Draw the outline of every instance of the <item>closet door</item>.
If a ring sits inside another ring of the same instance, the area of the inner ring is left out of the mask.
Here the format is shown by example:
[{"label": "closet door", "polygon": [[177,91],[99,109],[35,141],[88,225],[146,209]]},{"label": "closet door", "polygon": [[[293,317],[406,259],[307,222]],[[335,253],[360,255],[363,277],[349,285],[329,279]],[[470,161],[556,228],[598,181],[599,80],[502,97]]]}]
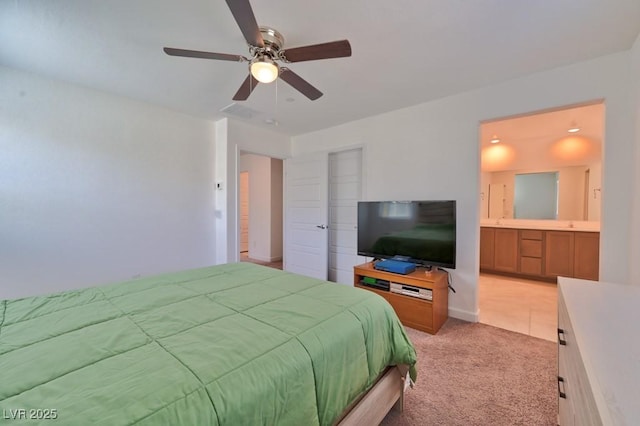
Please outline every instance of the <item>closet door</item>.
[{"label": "closet door", "polygon": [[321,279],[327,279],[328,265],[328,222],[327,218],[328,206],[328,156],[326,152],[302,155],[285,160],[285,210],[284,214],[285,230],[285,246],[284,269],[291,272]]},{"label": "closet door", "polygon": [[357,256],[357,202],[361,200],[362,174],[362,149],[358,148],[329,154],[329,242],[328,279],[338,283],[353,286],[353,266],[364,262],[364,259]]}]

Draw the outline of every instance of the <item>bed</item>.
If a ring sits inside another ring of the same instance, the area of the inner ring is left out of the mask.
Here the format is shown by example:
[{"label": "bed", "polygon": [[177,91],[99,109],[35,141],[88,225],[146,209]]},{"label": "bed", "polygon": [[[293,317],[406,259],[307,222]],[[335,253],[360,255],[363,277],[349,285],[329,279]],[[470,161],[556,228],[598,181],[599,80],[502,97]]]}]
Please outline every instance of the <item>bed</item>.
[{"label": "bed", "polygon": [[180,272],[55,294],[0,302],[0,414],[14,424],[49,423],[52,418],[63,424],[146,425],[304,425],[358,424],[375,407],[391,407],[402,395],[402,380],[407,370],[415,381],[416,353],[390,305],[373,293],[248,263],[236,263]]}]

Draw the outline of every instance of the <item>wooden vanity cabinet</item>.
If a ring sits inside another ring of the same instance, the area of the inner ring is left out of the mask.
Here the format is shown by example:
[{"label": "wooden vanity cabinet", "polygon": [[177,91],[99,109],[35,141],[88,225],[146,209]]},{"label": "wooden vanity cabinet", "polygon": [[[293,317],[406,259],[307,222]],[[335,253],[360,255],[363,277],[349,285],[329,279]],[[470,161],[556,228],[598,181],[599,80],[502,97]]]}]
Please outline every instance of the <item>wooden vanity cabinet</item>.
[{"label": "wooden vanity cabinet", "polygon": [[543,242],[544,232],[540,230],[519,230],[519,273],[527,275],[539,276],[543,274]]},{"label": "wooden vanity cabinet", "polygon": [[574,277],[589,280],[599,280],[599,246],[600,244],[599,233],[589,232],[574,232]]},{"label": "wooden vanity cabinet", "polygon": [[504,274],[555,282],[558,276],[571,277],[592,280],[599,280],[599,232],[591,232],[505,228],[491,227],[481,227],[480,240],[480,270],[484,272]]},{"label": "wooden vanity cabinet", "polygon": [[518,229],[498,228],[494,228],[494,270],[502,272],[508,272],[513,273],[518,272]]},{"label": "wooden vanity cabinet", "polygon": [[546,231],[545,250],[545,276],[555,278],[558,276],[573,277],[574,263],[574,233],[569,231]]},{"label": "wooden vanity cabinet", "polygon": [[495,236],[494,228],[485,227],[481,227],[480,232],[480,269],[494,270]]}]

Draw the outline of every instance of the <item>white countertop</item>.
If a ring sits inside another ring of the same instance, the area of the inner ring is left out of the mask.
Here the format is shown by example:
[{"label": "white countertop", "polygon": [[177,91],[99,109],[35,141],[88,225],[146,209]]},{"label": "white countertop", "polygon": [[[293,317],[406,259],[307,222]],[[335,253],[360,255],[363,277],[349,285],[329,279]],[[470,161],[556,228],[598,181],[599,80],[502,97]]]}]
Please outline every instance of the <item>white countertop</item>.
[{"label": "white countertop", "polygon": [[588,221],[567,221],[545,220],[508,219],[482,219],[480,225],[482,227],[506,228],[521,229],[551,230],[589,232],[600,232],[600,222]]},{"label": "white countertop", "polygon": [[580,352],[594,395],[604,425],[638,425],[640,421],[640,333],[637,328],[640,324],[640,285],[606,283],[559,277],[558,288],[562,293]]}]

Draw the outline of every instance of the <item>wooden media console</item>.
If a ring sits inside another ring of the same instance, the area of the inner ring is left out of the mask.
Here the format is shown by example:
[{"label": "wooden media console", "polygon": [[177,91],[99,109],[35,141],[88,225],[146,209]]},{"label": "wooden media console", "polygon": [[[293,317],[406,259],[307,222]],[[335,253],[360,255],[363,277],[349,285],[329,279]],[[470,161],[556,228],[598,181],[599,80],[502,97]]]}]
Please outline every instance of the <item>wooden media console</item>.
[{"label": "wooden media console", "polygon": [[[379,294],[391,304],[402,323],[406,326],[430,333],[435,334],[448,318],[448,290],[447,273],[440,271],[428,271],[420,268],[409,274],[403,275],[377,270],[373,267],[373,262],[354,266],[354,286]],[[430,290],[431,294],[431,300],[393,292],[387,290],[374,287],[365,283],[365,278],[380,280]]]}]

